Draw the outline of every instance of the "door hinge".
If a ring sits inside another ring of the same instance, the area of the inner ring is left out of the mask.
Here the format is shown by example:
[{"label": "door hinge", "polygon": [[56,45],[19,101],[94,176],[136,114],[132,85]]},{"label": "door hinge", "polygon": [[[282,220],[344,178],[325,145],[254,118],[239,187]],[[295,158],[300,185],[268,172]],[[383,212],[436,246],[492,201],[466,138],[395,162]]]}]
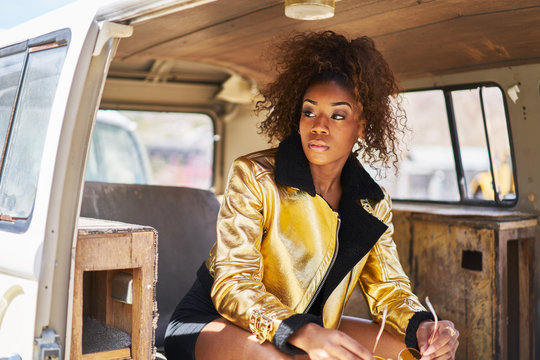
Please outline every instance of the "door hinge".
[{"label": "door hinge", "polygon": [[42,333],[40,338],[34,338],[34,360],[61,360],[61,348],[59,344],[60,337],[56,334],[54,330],[50,329],[44,329]]}]

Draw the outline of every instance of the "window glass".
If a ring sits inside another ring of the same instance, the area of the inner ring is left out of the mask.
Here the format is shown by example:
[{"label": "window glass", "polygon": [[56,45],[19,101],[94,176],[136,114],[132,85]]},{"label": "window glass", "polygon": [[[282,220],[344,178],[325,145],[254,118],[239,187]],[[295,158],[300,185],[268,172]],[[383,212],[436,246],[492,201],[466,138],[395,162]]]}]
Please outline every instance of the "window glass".
[{"label": "window glass", "polygon": [[148,182],[143,161],[140,147],[131,131],[123,127],[116,124],[97,122],[93,139],[89,166],[90,170],[87,174],[87,179],[96,181],[101,180],[106,182],[121,183],[134,183],[143,184]]},{"label": "window glass", "polygon": [[19,82],[24,63],[25,52],[21,52],[0,58],[0,167],[1,169],[2,155],[6,143],[9,126]]},{"label": "window glass", "polygon": [[410,131],[404,140],[406,146],[401,155],[402,159],[397,176],[389,176],[381,182],[395,199],[424,200],[450,202],[512,204],[516,199],[516,194],[508,128],[503,94],[497,86],[471,86],[470,88],[446,89],[407,92],[402,95],[402,106],[407,115],[407,125]]},{"label": "window glass", "polygon": [[[214,125],[211,117],[201,113],[189,113],[125,110],[100,110],[98,113],[96,129],[88,162],[86,180],[113,182],[120,182],[117,178],[108,176],[112,162],[105,161],[107,157],[111,157],[112,145],[109,141],[100,141],[98,127],[105,117],[110,118],[122,118],[126,129],[130,128],[129,132],[137,139],[133,145],[137,148],[130,153],[139,153],[140,157],[133,157],[128,161],[126,156],[122,161],[130,164],[129,169],[122,169],[124,175],[140,167],[145,175],[137,179],[144,179],[142,183],[171,186],[182,186],[206,189],[211,189],[213,178],[214,144]],[[115,147],[124,146],[128,144],[115,140]],[[135,175],[131,173],[132,180],[126,179],[122,182],[140,182],[132,177]]]},{"label": "window glass", "polygon": [[489,177],[488,181],[491,185],[490,163],[486,137],[484,129],[481,100],[480,102],[480,88],[453,91],[451,95],[453,104],[457,132],[464,174],[464,183],[465,195],[470,199],[477,198],[481,198],[478,193],[481,190],[472,183],[473,179],[477,179],[479,174],[485,174]]},{"label": "window glass", "polygon": [[[516,199],[516,195],[514,181],[514,175],[509,137],[509,133],[507,127],[503,95],[500,89],[496,87],[483,87],[481,92],[485,113],[491,156],[493,163],[493,172],[495,179],[495,186],[497,193],[498,200],[508,201],[512,201]],[[495,200],[495,194],[492,187],[487,186],[482,188],[482,199],[489,200]]]},{"label": "window glass", "polygon": [[98,157],[96,153],[97,149],[99,149],[99,145],[96,145],[96,141],[97,137],[96,133],[98,125],[96,124],[93,135],[91,140],[90,149],[89,153],[86,167],[85,180],[88,181],[99,181],[103,180],[99,178],[99,170],[98,166],[99,162]]},{"label": "window glass", "polygon": [[444,94],[442,90],[409,92],[402,94],[402,106],[407,116],[407,125],[410,130],[405,140],[406,148],[402,155],[402,159],[397,177],[392,176],[388,170],[387,175],[392,177],[385,180],[383,184],[395,198],[421,200],[446,201],[459,201],[459,196],[454,159],[446,109]]},{"label": "window glass", "polygon": [[60,73],[68,46],[61,46],[34,52],[30,51],[25,75],[22,84],[16,112],[14,118],[0,181],[0,212],[14,217],[28,218],[34,202],[45,138],[50,116],[51,109]]}]

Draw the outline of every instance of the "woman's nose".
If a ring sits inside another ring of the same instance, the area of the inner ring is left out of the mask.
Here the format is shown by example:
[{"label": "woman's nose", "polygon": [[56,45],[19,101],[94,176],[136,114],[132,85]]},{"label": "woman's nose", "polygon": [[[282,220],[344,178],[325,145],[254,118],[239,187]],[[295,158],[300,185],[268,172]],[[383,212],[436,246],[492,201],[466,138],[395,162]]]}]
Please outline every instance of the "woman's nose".
[{"label": "woman's nose", "polygon": [[329,133],[327,123],[325,118],[323,117],[317,117],[313,123],[313,125],[311,131],[314,134],[327,134]]}]

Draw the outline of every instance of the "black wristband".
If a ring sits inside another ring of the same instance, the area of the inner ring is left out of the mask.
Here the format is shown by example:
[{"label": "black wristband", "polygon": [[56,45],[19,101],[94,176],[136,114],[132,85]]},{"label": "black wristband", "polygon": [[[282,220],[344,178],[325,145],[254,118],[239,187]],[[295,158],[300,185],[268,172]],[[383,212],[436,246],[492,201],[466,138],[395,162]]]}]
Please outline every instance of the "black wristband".
[{"label": "black wristband", "polygon": [[288,343],[288,338],[297,330],[304,325],[310,323],[315,323],[323,327],[322,319],[320,317],[310,314],[296,314],[282,321],[275,334],[271,342],[282,352],[289,355],[295,355],[306,354],[304,351]]},{"label": "black wristband", "polygon": [[405,343],[407,347],[412,348],[419,350],[418,342],[417,338],[416,333],[421,322],[425,320],[435,320],[431,312],[421,311],[423,312],[416,312],[410,319],[406,330]]}]

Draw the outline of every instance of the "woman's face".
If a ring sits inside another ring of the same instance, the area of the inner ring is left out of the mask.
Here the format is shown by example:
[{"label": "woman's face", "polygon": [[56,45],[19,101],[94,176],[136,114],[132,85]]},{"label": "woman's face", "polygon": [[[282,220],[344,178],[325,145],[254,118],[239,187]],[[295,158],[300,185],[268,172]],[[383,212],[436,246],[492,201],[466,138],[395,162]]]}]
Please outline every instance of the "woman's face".
[{"label": "woman's face", "polygon": [[322,166],[337,166],[341,170],[358,138],[364,138],[365,121],[362,116],[362,109],[358,107],[351,94],[335,82],[313,84],[308,88],[303,98],[302,111],[299,126],[303,149],[306,156],[311,165]]}]

